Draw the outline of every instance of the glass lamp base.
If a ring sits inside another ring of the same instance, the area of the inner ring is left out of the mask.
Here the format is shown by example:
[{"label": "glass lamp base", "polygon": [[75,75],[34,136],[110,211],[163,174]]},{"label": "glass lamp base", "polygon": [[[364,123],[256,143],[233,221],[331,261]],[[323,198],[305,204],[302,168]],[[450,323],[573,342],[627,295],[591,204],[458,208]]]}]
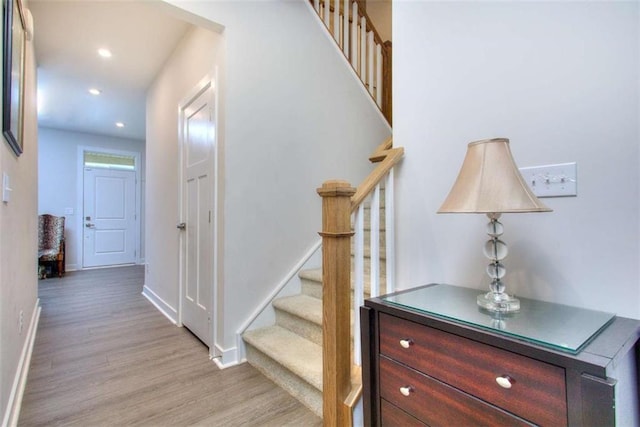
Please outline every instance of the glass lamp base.
[{"label": "glass lamp base", "polygon": [[520,301],[516,298],[504,293],[487,292],[489,293],[478,295],[477,300],[477,304],[484,309],[495,312],[515,312],[520,310]]}]

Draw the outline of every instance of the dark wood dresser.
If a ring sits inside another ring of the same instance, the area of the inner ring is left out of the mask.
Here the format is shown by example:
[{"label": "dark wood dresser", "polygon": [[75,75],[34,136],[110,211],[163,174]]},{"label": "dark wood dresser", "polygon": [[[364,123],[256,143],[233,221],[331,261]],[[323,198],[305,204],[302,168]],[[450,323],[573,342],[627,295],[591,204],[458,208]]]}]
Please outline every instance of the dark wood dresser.
[{"label": "dark wood dresser", "polygon": [[583,309],[522,299],[520,312],[507,315],[486,312],[476,306],[475,299],[480,291],[445,285],[428,285],[368,300],[360,310],[361,326],[365,426],[511,426],[530,425],[553,426],[638,426],[640,419],[638,404],[638,361],[640,357],[640,321]]}]

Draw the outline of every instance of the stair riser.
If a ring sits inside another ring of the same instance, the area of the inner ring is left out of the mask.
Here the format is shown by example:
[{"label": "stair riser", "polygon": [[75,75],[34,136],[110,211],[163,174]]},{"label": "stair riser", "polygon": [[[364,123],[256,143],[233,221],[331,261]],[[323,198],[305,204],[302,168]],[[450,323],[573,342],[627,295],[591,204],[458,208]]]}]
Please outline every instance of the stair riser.
[{"label": "stair riser", "polygon": [[299,317],[294,314],[278,309],[276,309],[276,324],[301,336],[318,345],[322,345],[322,328],[321,326],[307,320]]},{"label": "stair riser", "polygon": [[301,292],[306,295],[322,300],[322,283],[317,281],[303,278],[301,278],[301,288],[302,288]]},{"label": "stair riser", "polygon": [[297,376],[279,363],[258,350],[249,344],[246,345],[246,353],[248,362],[262,373],[297,399],[318,416],[322,418],[322,392]]}]

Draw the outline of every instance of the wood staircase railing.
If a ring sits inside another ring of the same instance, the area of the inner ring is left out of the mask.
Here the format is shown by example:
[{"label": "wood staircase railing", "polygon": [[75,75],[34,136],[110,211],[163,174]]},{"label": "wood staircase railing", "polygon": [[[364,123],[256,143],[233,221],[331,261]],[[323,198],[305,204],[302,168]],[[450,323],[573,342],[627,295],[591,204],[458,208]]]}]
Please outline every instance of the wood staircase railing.
[{"label": "wood staircase railing", "polygon": [[[359,365],[359,335],[358,308],[363,302],[363,263],[358,259],[363,257],[362,229],[363,203],[367,196],[372,195],[371,211],[370,264],[370,276],[373,283],[380,277],[374,265],[379,262],[379,239],[375,237],[376,215],[379,221],[379,197],[381,184],[386,177],[385,192],[386,245],[387,263],[393,256],[393,234],[389,235],[393,224],[392,208],[393,190],[393,168],[403,156],[404,148],[392,148],[392,138],[380,145],[370,160],[379,164],[356,190],[347,181],[333,180],[325,182],[318,192],[323,199],[322,205],[323,215],[322,225],[323,275],[323,420],[325,426],[343,426],[352,425],[353,408],[361,393],[363,382],[353,385],[351,368],[354,362],[351,353],[351,339],[353,335],[355,363]],[[356,234],[355,273],[353,308],[351,305],[351,237]],[[387,265],[387,292],[392,290],[393,268]],[[356,318],[352,334],[350,318],[352,307]],[[354,232],[351,226],[351,215],[356,214]],[[378,291],[371,283],[371,296],[377,296]]]},{"label": "wood staircase railing", "polygon": [[390,41],[383,41],[366,12],[364,0],[310,0],[315,10],[342,51],[389,123],[392,124],[392,80],[391,76],[392,62],[392,46]]}]

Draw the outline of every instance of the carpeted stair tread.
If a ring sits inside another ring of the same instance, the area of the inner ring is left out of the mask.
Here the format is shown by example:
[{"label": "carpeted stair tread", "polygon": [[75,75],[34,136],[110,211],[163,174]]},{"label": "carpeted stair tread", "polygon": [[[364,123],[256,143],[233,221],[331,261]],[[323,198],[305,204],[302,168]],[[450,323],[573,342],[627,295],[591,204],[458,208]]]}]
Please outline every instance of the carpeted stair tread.
[{"label": "carpeted stair tread", "polygon": [[322,326],[322,300],[303,294],[293,295],[293,296],[278,298],[273,301],[273,306],[277,309],[282,310],[318,325]]},{"label": "carpeted stair tread", "polygon": [[321,391],[322,389],[322,347],[309,341],[290,331],[276,325],[268,327],[245,332],[243,336],[246,342],[285,367],[290,371]]}]

